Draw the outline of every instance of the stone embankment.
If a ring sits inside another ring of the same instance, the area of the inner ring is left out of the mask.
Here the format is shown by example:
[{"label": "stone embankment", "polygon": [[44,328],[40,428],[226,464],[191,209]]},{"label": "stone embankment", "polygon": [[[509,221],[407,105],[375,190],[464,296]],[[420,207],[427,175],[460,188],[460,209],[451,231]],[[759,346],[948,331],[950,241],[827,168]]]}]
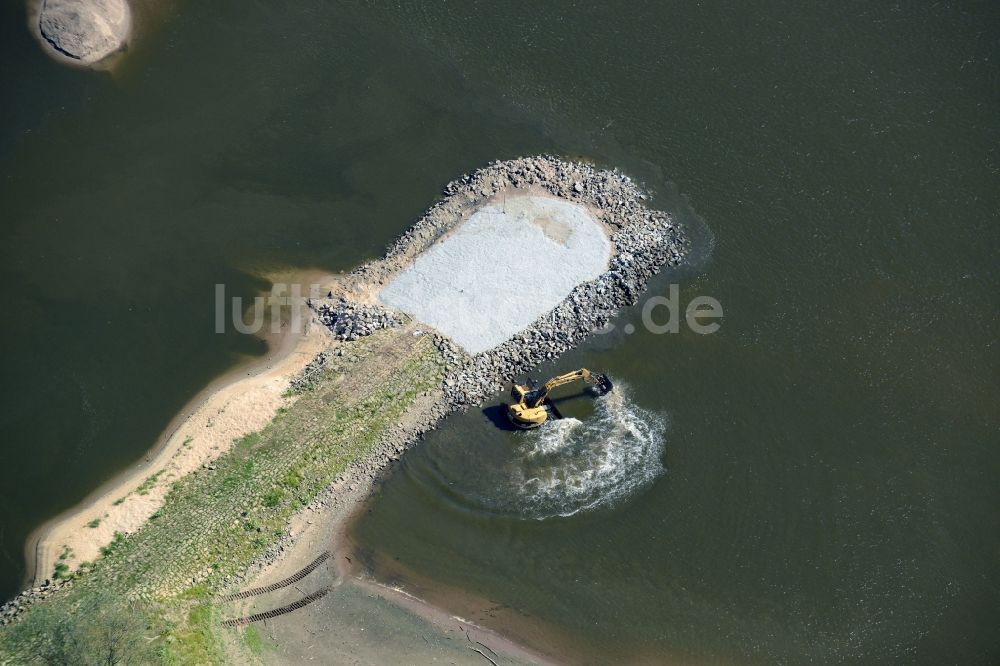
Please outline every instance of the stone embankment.
[{"label": "stone embankment", "polygon": [[[346,281],[356,291],[376,289],[412,262],[414,258],[467,218],[469,212],[498,197],[518,191],[542,193],[587,206],[610,232],[614,251],[607,271],[593,280],[578,285],[557,307],[537,319],[531,326],[495,348],[470,357],[444,337],[439,342],[439,349],[452,364],[442,386],[454,410],[479,404],[497,392],[507,382],[570,349],[606,325],[621,308],[635,304],[649,281],[664,265],[677,266],[683,259],[688,238],[667,213],[649,209],[643,204],[647,197],[629,177],[617,171],[601,170],[587,164],[564,161],[548,155],[497,162],[447,185],[442,199],[392,245],[383,259],[367,263],[351,273]],[[384,307],[358,304],[354,312],[374,311],[362,319],[361,330],[392,317]],[[336,301],[313,304],[318,313],[351,311],[343,296]],[[354,323],[345,325],[334,319],[333,333],[356,330]]]},{"label": "stone embankment", "polygon": [[73,581],[69,579],[47,579],[39,585],[26,589],[0,607],[0,626],[9,624],[33,603],[44,599],[62,590],[72,586]]}]

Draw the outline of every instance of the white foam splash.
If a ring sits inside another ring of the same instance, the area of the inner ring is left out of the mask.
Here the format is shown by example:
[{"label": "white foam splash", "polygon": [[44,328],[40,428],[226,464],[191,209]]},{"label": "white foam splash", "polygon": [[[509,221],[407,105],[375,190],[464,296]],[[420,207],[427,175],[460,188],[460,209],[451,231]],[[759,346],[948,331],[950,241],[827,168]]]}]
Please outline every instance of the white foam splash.
[{"label": "white foam splash", "polygon": [[663,418],[639,407],[629,400],[627,388],[619,385],[614,391],[597,400],[595,414],[584,422],[571,418],[548,422],[536,431],[523,434],[512,463],[510,496],[519,514],[539,519],[558,516],[567,516],[626,498],[650,483],[664,471],[661,461],[666,424]]}]

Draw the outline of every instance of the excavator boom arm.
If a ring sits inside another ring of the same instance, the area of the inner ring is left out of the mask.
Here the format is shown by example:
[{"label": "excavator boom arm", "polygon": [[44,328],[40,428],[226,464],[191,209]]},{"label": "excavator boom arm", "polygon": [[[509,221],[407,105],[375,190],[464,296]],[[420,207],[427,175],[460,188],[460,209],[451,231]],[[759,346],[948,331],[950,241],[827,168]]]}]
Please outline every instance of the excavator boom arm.
[{"label": "excavator boom arm", "polygon": [[578,381],[585,381],[591,383],[597,382],[590,371],[584,368],[576,371],[557,376],[549,380],[544,384],[532,406],[540,405],[548,395],[550,391],[558,387]]}]

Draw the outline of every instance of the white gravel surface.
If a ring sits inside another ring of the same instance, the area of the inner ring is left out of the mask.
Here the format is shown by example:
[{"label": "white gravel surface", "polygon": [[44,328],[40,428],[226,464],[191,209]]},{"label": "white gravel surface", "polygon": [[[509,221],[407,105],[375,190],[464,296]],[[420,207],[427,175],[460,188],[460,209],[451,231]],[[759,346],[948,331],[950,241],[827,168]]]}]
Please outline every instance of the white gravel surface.
[{"label": "white gravel surface", "polygon": [[447,335],[471,355],[491,349],[526,328],[540,316],[558,305],[577,284],[596,278],[607,269],[612,247],[602,226],[584,206],[546,196],[518,195],[481,207],[445,239],[430,247],[378,294],[380,302],[407,313]]}]

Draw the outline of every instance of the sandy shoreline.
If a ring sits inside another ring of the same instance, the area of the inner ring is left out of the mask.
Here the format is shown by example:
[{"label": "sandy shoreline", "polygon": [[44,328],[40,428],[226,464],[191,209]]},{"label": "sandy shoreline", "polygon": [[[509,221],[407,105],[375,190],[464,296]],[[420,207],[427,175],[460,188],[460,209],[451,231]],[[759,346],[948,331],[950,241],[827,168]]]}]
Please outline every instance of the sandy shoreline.
[{"label": "sandy shoreline", "polygon": [[[290,382],[331,340],[325,328],[304,317],[305,326],[301,332],[284,331],[268,338],[270,348],[264,357],[243,363],[215,379],[190,400],[169,423],[154,445],[137,463],[105,482],[74,507],[48,520],[31,533],[25,544],[26,588],[51,578],[56,564],[62,561],[74,570],[81,562],[94,561],[100,554],[100,548],[111,542],[116,532],[131,533],[142,527],[162,504],[172,482],[225,452],[234,440],[265,426],[290,399],[284,396]],[[87,526],[95,518],[101,521],[95,528]],[[61,559],[68,547],[71,554]]]}]

